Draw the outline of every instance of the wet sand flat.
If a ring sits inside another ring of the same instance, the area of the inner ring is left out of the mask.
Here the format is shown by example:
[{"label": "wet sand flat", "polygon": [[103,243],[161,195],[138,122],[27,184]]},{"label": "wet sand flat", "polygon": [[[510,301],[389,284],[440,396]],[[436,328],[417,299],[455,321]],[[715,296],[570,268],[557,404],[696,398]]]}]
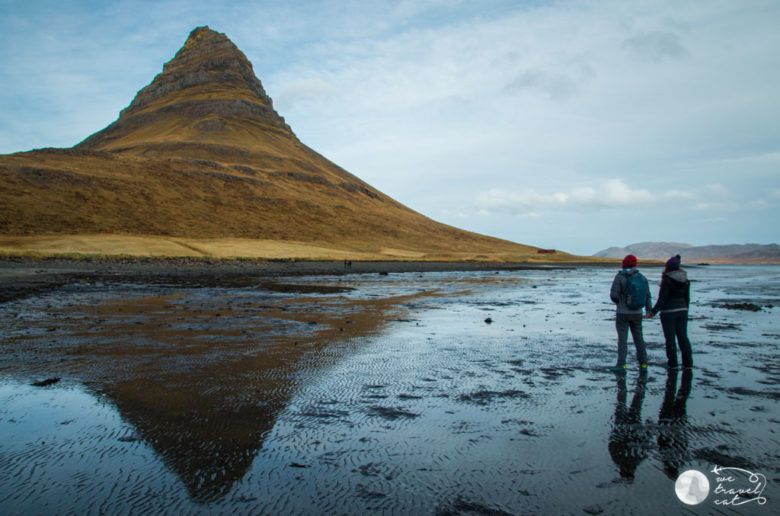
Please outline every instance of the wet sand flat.
[{"label": "wet sand flat", "polygon": [[[694,513],[765,514],[778,500],[780,428],[780,326],[774,306],[780,304],[780,267],[717,267],[690,268],[693,297],[689,327],[696,366],[692,372],[667,373],[659,320],[644,322],[651,364],[646,375],[639,372],[630,349],[628,373],[618,376],[606,370],[615,360],[615,329],[608,291],[615,270],[595,267],[514,270],[342,271],[301,270],[292,275],[227,274],[227,281],[207,274],[149,274],[133,281],[104,271],[14,297],[0,305],[0,505],[14,513],[71,512],[121,512],[277,514],[281,513],[594,514]],[[698,506],[685,506],[675,494],[675,480],[689,468],[704,472],[712,483],[708,497]],[[716,490],[715,468],[734,473],[729,488],[753,486],[739,471],[749,471],[766,478],[760,496],[742,496],[730,507]],[[661,270],[646,269],[655,296]],[[742,304],[757,306],[759,311],[726,308]]]},{"label": "wet sand flat", "polygon": [[314,275],[340,276],[350,274],[417,272],[523,270],[569,268],[574,264],[560,263],[514,263],[475,261],[344,261],[340,260],[322,261],[286,259],[274,260],[251,260],[199,258],[143,258],[135,257],[102,259],[98,258],[71,259],[65,258],[48,258],[0,257],[0,303],[42,293],[69,285],[89,283],[110,284],[114,283],[165,284],[194,287],[199,286],[256,286],[262,279]]}]

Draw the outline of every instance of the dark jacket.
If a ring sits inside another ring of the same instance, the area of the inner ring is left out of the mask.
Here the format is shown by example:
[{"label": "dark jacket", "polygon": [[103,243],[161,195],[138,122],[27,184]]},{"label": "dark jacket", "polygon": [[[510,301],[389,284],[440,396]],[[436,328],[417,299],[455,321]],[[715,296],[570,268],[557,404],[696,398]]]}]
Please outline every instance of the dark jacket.
[{"label": "dark jacket", "polygon": [[610,292],[610,298],[617,306],[616,312],[622,314],[642,314],[642,308],[636,309],[630,309],[627,305],[626,301],[627,287],[627,277],[633,275],[638,275],[643,278],[646,288],[645,310],[649,312],[652,306],[651,296],[648,283],[642,274],[634,267],[629,269],[622,269],[615,277],[612,284]]},{"label": "dark jacket", "polygon": [[682,311],[688,309],[690,302],[690,282],[687,277],[687,273],[681,269],[677,269],[668,272],[664,272],[659,292],[658,300],[652,310],[653,315],[659,312]]}]

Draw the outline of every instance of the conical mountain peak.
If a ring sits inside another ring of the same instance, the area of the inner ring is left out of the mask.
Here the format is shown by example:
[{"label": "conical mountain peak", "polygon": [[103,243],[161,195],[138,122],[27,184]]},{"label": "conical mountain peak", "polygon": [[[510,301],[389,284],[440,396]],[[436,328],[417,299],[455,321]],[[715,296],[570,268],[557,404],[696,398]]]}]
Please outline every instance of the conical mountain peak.
[{"label": "conical mountain peak", "polygon": [[162,73],[157,76],[151,84],[139,92],[131,104],[125,111],[130,112],[142,110],[156,99],[169,93],[198,87],[213,89],[221,87],[231,90],[229,95],[255,101],[263,105],[271,105],[271,99],[267,96],[248,59],[227,36],[203,26],[193,30],[182,48],[178,51],[173,59],[165,64]]},{"label": "conical mountain peak", "polygon": [[193,30],[182,47],[148,86],[139,91],[129,106],[121,112],[118,121],[80,143],[78,147],[99,150],[127,151],[149,155],[176,142],[179,149],[184,142],[201,145],[210,144],[251,147],[253,140],[263,140],[267,131],[278,132],[294,138],[290,128],[274,109],[271,99],[254,73],[251,63],[227,36],[204,26]]}]

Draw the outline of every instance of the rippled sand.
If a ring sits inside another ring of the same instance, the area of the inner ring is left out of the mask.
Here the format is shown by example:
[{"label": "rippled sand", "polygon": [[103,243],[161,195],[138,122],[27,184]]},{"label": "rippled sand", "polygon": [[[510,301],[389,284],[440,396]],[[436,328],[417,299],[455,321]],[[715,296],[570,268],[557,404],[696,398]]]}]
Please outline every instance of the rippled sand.
[{"label": "rippled sand", "polygon": [[[261,513],[359,513],[376,512],[464,514],[590,513],[674,513],[684,507],[674,494],[674,481],[682,470],[736,467],[765,474],[767,505],[741,504],[738,512],[764,514],[777,499],[779,473],[780,321],[771,305],[780,303],[780,267],[714,267],[691,269],[694,301],[690,331],[696,367],[692,374],[667,374],[660,325],[656,319],[644,324],[652,364],[647,374],[640,374],[631,355],[626,376],[606,371],[615,359],[613,308],[607,297],[614,270],[589,269],[307,277],[230,287],[165,284],[73,284],[43,295],[0,304],[0,506],[12,513],[74,512]],[[721,308],[726,302],[751,302],[765,306],[759,313]],[[693,511],[718,512],[714,493]],[[645,271],[656,284],[660,270]]]}]

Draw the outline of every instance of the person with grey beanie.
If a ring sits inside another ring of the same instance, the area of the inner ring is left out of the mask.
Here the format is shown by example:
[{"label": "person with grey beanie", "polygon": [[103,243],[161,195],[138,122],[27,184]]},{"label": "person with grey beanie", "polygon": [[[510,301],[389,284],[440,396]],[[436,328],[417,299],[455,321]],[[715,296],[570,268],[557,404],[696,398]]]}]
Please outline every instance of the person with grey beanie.
[{"label": "person with grey beanie", "polygon": [[689,369],[693,367],[692,351],[690,342],[687,335],[688,313],[690,302],[690,283],[685,270],[681,269],[681,258],[679,254],[668,260],[662,275],[662,279],[658,299],[650,313],[651,317],[660,312],[661,324],[664,335],[668,369],[673,370],[678,368],[677,346],[680,350],[683,368]]}]

